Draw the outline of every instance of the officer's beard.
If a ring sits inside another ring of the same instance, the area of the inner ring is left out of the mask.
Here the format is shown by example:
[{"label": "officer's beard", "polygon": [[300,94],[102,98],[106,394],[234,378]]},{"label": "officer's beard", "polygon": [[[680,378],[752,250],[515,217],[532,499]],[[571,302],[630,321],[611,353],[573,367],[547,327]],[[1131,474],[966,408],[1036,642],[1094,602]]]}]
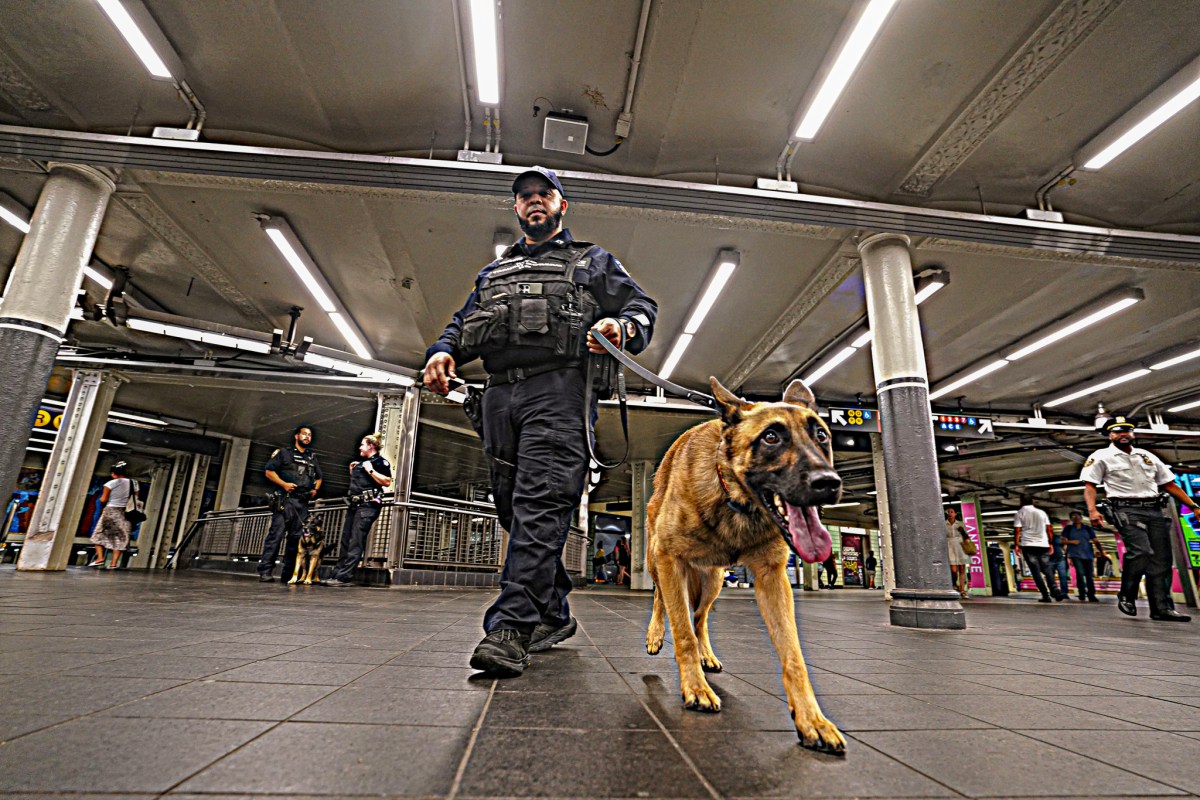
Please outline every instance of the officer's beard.
[{"label": "officer's beard", "polygon": [[519,225],[530,241],[540,242],[546,239],[558,229],[564,213],[560,210],[555,213],[546,212],[543,216],[543,221],[539,223],[533,223],[524,218],[518,217]]}]

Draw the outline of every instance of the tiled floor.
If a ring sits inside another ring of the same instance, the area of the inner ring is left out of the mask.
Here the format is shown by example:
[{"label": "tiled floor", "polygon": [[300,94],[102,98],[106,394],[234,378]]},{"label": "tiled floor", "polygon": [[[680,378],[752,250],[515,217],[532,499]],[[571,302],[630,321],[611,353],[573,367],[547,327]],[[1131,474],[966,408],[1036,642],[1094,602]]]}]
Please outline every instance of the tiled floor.
[{"label": "tiled floor", "polygon": [[1200,795],[1200,624],[1174,625],[1121,617],[1113,603],[1038,605],[1029,599],[970,601],[966,632],[924,632],[891,628],[879,593],[848,590],[798,595],[798,616],[814,684],[826,713],[850,740],[845,760],[799,748],[782,696],[778,666],[749,591],[726,591],[713,614],[713,640],[726,671],[710,678],[724,705],[717,716],[687,712],[680,707],[675,666],[668,646],[658,658],[643,654],[649,595],[585,588],[572,596],[579,634],[535,660],[523,677],[505,682],[479,678],[466,665],[492,592],[481,590],[283,588],[240,577],[205,574],[22,573],[0,567],[0,797],[244,798],[253,796],[498,798],[525,797],[711,798],[1175,797]]}]

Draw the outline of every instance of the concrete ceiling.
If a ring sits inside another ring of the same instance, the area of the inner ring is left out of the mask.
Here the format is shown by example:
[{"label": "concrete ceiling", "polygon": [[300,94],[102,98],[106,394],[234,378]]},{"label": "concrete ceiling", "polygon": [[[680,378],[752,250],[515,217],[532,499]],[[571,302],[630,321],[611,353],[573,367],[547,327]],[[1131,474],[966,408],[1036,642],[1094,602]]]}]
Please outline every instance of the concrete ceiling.
[{"label": "concrete ceiling", "polygon": [[[1036,204],[1035,192],[1071,163],[1072,154],[1199,53],[1200,4],[1173,0],[901,0],[815,142],[801,144],[790,168],[803,193],[1012,218]],[[591,148],[608,150],[624,99],[641,2],[578,3],[511,0],[502,5],[503,99],[500,149],[506,165],[542,164],[561,170],[745,187],[772,176],[802,104],[855,5],[848,0],[652,2],[633,106],[633,134],[610,157],[576,156],[541,149],[543,117],[553,107],[589,116]],[[208,322],[262,331],[287,327],[289,306],[315,306],[261,233],[255,213],[286,217],[382,360],[411,370],[466,294],[499,229],[516,230],[507,195],[423,192],[125,169],[95,248],[103,263],[130,267],[135,288],[150,307]],[[452,160],[464,141],[463,93],[454,5],[440,0],[397,3],[156,0],[149,5],[207,111],[204,142]],[[712,374],[750,395],[774,396],[866,311],[851,231],[691,212],[665,214],[577,201],[567,216],[574,233],[614,251],[661,307],[656,337],[641,363],[660,368],[722,247],[741,251],[739,270],[673,377],[701,389]],[[1059,392],[1145,361],[1172,347],[1196,343],[1200,269],[1195,263],[1094,257],[964,243],[946,235],[914,239],[914,265],[939,264],[951,272],[951,284],[921,307],[929,374],[934,386],[1117,288],[1139,287],[1147,299],[1093,329],[954,392],[947,405],[1024,415]],[[147,137],[155,125],[181,126],[189,114],[169,83],[151,81],[95,3],[14,1],[0,6],[0,125]],[[1077,172],[1049,198],[1068,223],[1200,236],[1200,102],[1194,104],[1101,172]],[[219,432],[277,443],[299,419],[320,416],[327,440],[356,438],[371,421],[370,402],[357,393],[346,401],[249,385],[238,392],[131,376],[116,401],[121,406],[182,416]],[[1113,411],[1158,409],[1200,395],[1200,359],[1065,405],[1060,411],[1089,420],[1099,399]],[[1007,454],[954,463],[975,479],[1003,486],[1010,469],[1050,472],[1067,465],[1060,456]],[[869,347],[819,383],[822,401],[872,400]],[[199,354],[173,341],[77,321],[70,334],[80,344]],[[46,177],[40,161],[0,158],[0,189],[32,208]],[[301,318],[300,332],[331,348],[344,346],[325,316],[312,309]],[[682,423],[639,415],[637,441],[668,443]],[[14,229],[0,225],[0,274],[11,268],[22,238]],[[483,110],[470,96],[471,148],[484,148]],[[1175,426],[1200,425],[1199,408],[1167,419]]]}]

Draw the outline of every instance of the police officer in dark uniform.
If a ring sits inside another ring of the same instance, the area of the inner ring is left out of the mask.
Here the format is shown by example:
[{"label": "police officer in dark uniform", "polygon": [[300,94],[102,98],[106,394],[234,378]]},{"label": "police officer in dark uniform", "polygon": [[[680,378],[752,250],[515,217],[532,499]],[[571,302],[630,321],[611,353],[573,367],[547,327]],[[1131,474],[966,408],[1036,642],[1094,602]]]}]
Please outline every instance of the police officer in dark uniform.
[{"label": "police officer in dark uniform", "polygon": [[273,452],[265,467],[266,478],[278,487],[272,502],[272,516],[269,530],[258,566],[259,582],[269,582],[274,580],[272,573],[281,542],[286,538],[281,575],[286,576],[293,572],[299,544],[300,528],[307,516],[309,501],[315,497],[322,483],[323,476],[316,454],[309,449],[314,438],[310,426],[302,425],[294,430],[294,446],[278,449]]},{"label": "police officer in dark uniform", "polygon": [[1117,608],[1124,614],[1137,616],[1136,599],[1141,578],[1145,575],[1151,620],[1187,622],[1192,618],[1175,610],[1167,587],[1172,565],[1171,539],[1173,524],[1164,514],[1165,492],[1189,507],[1195,502],[1174,482],[1175,474],[1153,453],[1133,446],[1135,424],[1125,417],[1117,416],[1105,422],[1103,429],[1108,435],[1110,446],[1093,453],[1086,461],[1080,478],[1085,482],[1085,498],[1092,523],[1099,527],[1106,520],[1097,506],[1097,486],[1103,482],[1116,526],[1126,549],[1122,565],[1122,579]]},{"label": "police officer in dark uniform", "polygon": [[380,453],[382,446],[382,434],[374,433],[364,437],[360,442],[359,453],[363,460],[351,462],[348,496],[349,509],[346,514],[341,537],[341,555],[330,580],[326,581],[322,585],[341,588],[352,586],[355,569],[363,554],[368,533],[379,515],[383,504],[383,490],[391,486],[392,474],[390,462]]},{"label": "police officer in dark uniform", "polygon": [[519,676],[527,664],[527,652],[544,650],[574,634],[577,626],[566,601],[572,583],[560,561],[572,516],[581,499],[588,462],[587,439],[597,406],[585,407],[586,354],[605,352],[593,336],[602,336],[636,354],[649,345],[658,305],[642,291],[615,257],[597,245],[575,240],[561,221],[569,206],[555,172],[538,167],[520,174],[513,183],[514,210],[525,236],[480,272],[466,302],[427,353],[423,384],[436,393],[446,395],[456,367],[480,356],[490,377],[483,398],[483,433],[499,520],[510,536],[499,596],[485,614],[483,627],[487,634],[473,652],[470,666],[496,675]]}]

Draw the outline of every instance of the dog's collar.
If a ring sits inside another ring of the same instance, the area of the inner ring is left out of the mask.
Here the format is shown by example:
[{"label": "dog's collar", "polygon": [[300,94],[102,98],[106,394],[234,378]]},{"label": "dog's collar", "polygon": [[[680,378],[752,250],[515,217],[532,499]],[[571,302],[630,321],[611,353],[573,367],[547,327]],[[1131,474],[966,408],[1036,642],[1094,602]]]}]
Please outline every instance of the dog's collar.
[{"label": "dog's collar", "polygon": [[750,514],[752,511],[752,505],[740,503],[734,500],[722,472],[719,460],[715,463],[718,479],[727,497],[726,505],[736,513],[745,514]]}]

